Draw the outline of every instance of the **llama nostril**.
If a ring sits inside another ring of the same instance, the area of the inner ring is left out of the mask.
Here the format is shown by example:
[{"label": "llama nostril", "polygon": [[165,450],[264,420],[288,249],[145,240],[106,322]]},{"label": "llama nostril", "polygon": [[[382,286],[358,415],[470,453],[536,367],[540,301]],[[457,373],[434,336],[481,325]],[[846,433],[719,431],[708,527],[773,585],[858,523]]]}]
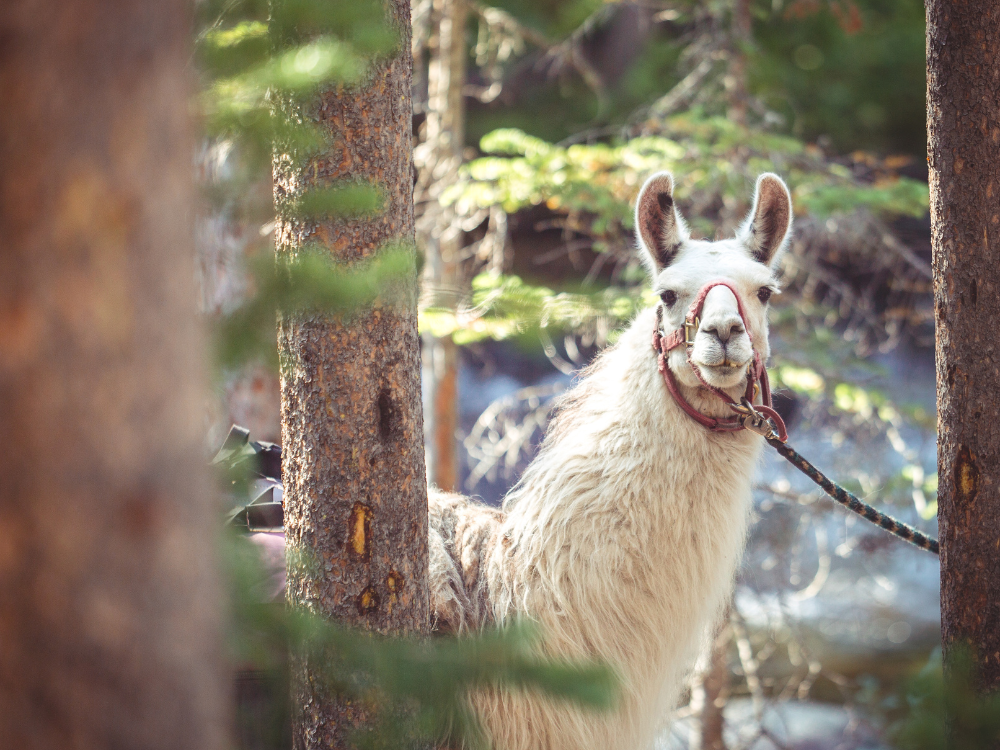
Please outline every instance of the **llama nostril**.
[{"label": "llama nostril", "polygon": [[732,323],[712,324],[704,328],[705,332],[715,336],[720,342],[725,343],[733,336],[743,333],[744,329],[743,325],[737,321]]}]

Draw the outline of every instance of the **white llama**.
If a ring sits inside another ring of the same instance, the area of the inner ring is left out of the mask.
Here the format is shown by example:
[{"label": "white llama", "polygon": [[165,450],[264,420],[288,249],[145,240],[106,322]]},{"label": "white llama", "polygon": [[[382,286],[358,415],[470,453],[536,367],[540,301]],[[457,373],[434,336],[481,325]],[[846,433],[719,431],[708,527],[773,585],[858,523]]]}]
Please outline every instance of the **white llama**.
[{"label": "white llama", "polygon": [[455,494],[432,492],[430,502],[431,598],[438,628],[457,632],[524,617],[539,623],[547,654],[599,659],[615,668],[623,686],[618,707],[607,713],[590,712],[529,693],[487,691],[475,697],[476,706],[496,750],[641,750],[649,747],[673,706],[707,632],[716,625],[730,593],[744,546],[751,500],[751,482],[763,440],[751,431],[712,431],[695,421],[670,394],[651,341],[661,315],[664,334],[681,329],[690,303],[714,280],[726,282],[709,288],[691,346],[674,347],[665,358],[683,400],[703,416],[732,418],[734,412],[704,385],[720,389],[739,402],[747,386],[748,371],[768,357],[767,300],[776,288],[775,261],[789,238],[792,213],[789,192],[780,178],[770,173],[758,178],[752,211],[734,239],[715,242],[692,239],[674,206],[672,175],[663,171],[646,181],[637,200],[636,221],[640,250],[662,304],[640,313],[614,346],[603,352],[561,401],[538,454],[498,511]]}]

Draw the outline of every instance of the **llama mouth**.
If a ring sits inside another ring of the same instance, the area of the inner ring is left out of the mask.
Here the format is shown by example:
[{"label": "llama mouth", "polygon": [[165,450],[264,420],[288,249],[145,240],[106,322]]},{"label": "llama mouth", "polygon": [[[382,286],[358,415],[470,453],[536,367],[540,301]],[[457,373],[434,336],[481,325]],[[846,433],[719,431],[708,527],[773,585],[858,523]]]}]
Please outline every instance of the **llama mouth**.
[{"label": "llama mouth", "polygon": [[741,382],[745,376],[748,363],[735,364],[727,360],[720,363],[712,365],[695,362],[696,365],[702,369],[703,375],[711,384],[717,387],[727,388],[733,387]]},{"label": "llama mouth", "polygon": [[746,370],[749,360],[740,364],[733,363],[727,359],[720,363],[712,364],[697,362],[695,364],[715,374],[723,376],[728,376],[734,373]]}]

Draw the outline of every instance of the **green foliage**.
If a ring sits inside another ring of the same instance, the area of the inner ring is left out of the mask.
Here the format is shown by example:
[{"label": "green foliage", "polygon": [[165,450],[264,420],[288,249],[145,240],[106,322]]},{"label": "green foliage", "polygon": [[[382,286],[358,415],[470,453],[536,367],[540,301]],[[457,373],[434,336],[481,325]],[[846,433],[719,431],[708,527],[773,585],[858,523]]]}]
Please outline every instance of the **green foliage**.
[{"label": "green foliage", "polygon": [[[840,153],[860,148],[890,153],[907,153],[922,159],[925,152],[924,6],[920,0],[752,0],[753,40],[746,47],[750,92],[781,117],[780,130],[811,142],[824,135]],[[495,128],[512,125],[555,142],[591,125],[631,123],[635,111],[665,95],[695,63],[706,57],[705,36],[709,34],[722,46],[730,28],[732,1],[674,0],[641,41],[625,51],[606,43],[600,23],[589,38],[595,40],[596,53],[584,45],[584,54],[595,54],[599,70],[606,78],[600,109],[596,92],[569,75],[527,78],[524,70],[511,67],[509,78],[517,94],[500,106],[471,109],[467,133],[475,140]],[[588,16],[600,12],[601,4],[592,0],[554,1],[504,0],[492,3],[553,40],[568,39]],[[725,90],[716,83],[706,102],[715,114],[726,111]],[[694,95],[713,86],[704,81]],[[726,71],[722,61],[718,73]]]},{"label": "green foliage", "polygon": [[768,105],[785,115],[793,133],[810,141],[826,134],[839,151],[848,151],[859,148],[910,153],[922,159],[925,153],[925,28],[924,3],[920,0],[852,0],[848,3],[758,0],[754,32],[757,49],[750,66],[752,91],[763,97]]},{"label": "green foliage", "polygon": [[342,184],[331,187],[309,190],[294,202],[279,205],[278,209],[282,214],[296,216],[306,219],[344,219],[369,217],[380,213],[385,202],[382,190],[367,184]]},{"label": "green foliage", "polygon": [[954,646],[946,679],[942,665],[941,651],[937,650],[923,670],[908,684],[905,694],[905,716],[890,727],[890,734],[898,750],[945,750],[950,747],[965,750],[992,750],[1000,739],[1000,695],[995,692],[984,695],[975,689],[976,678],[973,658],[968,650]]},{"label": "green foliage", "polygon": [[372,62],[398,48],[397,35],[386,20],[384,8],[377,0],[359,0],[349,3],[308,0],[207,0],[197,5],[200,31],[196,40],[196,58],[202,78],[200,103],[207,135],[234,140],[252,176],[270,168],[272,148],[276,143],[300,158],[325,146],[326,138],[296,107],[326,87],[355,84],[362,80]]},{"label": "green foliage", "polygon": [[[927,185],[904,177],[873,186],[859,185],[842,166],[829,163],[796,139],[742,127],[726,119],[693,112],[666,121],[663,136],[634,138],[623,143],[558,146],[518,130],[502,129],[483,137],[480,147],[487,155],[466,165],[464,180],[444,194],[442,201],[456,203],[463,212],[498,204],[507,212],[543,205],[570,218],[573,229],[596,239],[598,249],[627,242],[632,224],[631,203],[643,179],[660,168],[674,171],[678,179],[677,194],[681,201],[706,193],[746,204],[749,197],[749,176],[766,171],[780,171],[789,183],[797,211],[820,217],[847,212],[862,206],[877,214],[923,216],[928,206]],[[690,218],[696,231],[713,231],[696,216]]]},{"label": "green foliage", "polygon": [[826,390],[826,382],[822,375],[810,368],[786,364],[773,369],[777,383],[809,397],[818,397],[824,395]]},{"label": "green foliage", "polygon": [[[328,138],[305,113],[309,102],[323,88],[361,83],[372,62],[398,49],[398,39],[379,0],[356,0],[348,4],[321,0],[209,0],[198,4],[199,32],[196,42],[196,57],[202,77],[201,107],[207,136],[232,141],[246,170],[221,188],[223,195],[239,205],[242,186],[269,178],[273,156],[303,166],[311,155],[328,146]],[[414,283],[415,272],[412,248],[386,247],[373,262],[348,268],[332,265],[323,249],[306,247],[297,257],[278,265],[264,258],[249,264],[254,296],[216,324],[216,348],[220,367],[233,367],[253,358],[276,366],[275,311],[291,314],[325,313],[344,316],[376,302],[380,288],[400,282]],[[303,191],[277,205],[281,218],[293,221],[368,217],[378,214],[384,206],[384,189],[364,182],[346,181]]]},{"label": "green foliage", "polygon": [[651,292],[613,287],[593,291],[559,292],[543,287],[526,284],[518,276],[483,273],[473,279],[472,310],[458,313],[448,310],[431,308],[421,312],[420,327],[438,337],[450,335],[460,346],[487,338],[499,340],[517,335],[536,334],[542,331],[586,333],[601,325],[608,330],[626,323],[641,309],[656,302]]},{"label": "green foliage", "polygon": [[328,252],[318,248],[306,248],[294,257],[275,262],[274,258],[256,258],[250,265],[255,291],[254,295],[230,314],[221,318],[216,327],[216,353],[221,367],[234,367],[248,361],[261,361],[277,367],[275,332],[276,314],[295,315],[324,314],[348,317],[382,300],[397,297],[392,291],[402,285],[415,285],[416,270],[413,249],[399,245],[387,248],[367,262],[345,266],[330,261]]},{"label": "green foliage", "polygon": [[603,0],[503,0],[492,4],[510,13],[524,23],[540,31],[550,38],[559,38],[571,34],[593,13],[602,7]]},{"label": "green foliage", "polygon": [[197,46],[198,62],[201,69],[218,78],[223,78],[239,74],[254,65],[260,64],[268,58],[271,50],[271,44],[266,23],[254,20],[244,20],[235,22],[227,28],[210,28],[205,31]]},{"label": "green foliage", "polygon": [[849,213],[859,207],[864,207],[875,213],[922,218],[929,209],[929,196],[928,187],[925,183],[907,178],[900,178],[873,185],[861,185],[851,182],[821,184],[811,188],[803,188],[796,192],[797,207],[819,216]]},{"label": "green foliage", "polygon": [[[484,690],[531,690],[597,710],[613,707],[617,692],[615,675],[607,668],[591,663],[547,658],[541,655],[537,630],[525,624],[460,638],[442,637],[431,639],[387,637],[343,627],[307,611],[290,609],[280,604],[266,602],[268,578],[253,544],[233,532],[225,538],[225,557],[233,588],[230,649],[236,662],[258,669],[275,696],[288,695],[289,652],[309,662],[315,676],[332,695],[364,703],[377,719],[353,738],[356,748],[424,748],[428,742],[444,740],[472,748],[485,747],[484,737],[468,702],[469,693]],[[283,712],[284,699],[274,700],[275,737],[288,717]]]}]

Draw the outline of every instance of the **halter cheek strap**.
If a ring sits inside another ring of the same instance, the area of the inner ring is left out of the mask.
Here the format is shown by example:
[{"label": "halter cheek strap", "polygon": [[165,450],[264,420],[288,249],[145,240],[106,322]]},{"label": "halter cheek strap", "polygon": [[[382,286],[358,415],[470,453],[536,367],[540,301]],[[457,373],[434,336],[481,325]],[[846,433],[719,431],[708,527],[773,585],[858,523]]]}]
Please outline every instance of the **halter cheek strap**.
[{"label": "halter cheek strap", "polygon": [[[658,307],[652,344],[658,355],[658,368],[671,395],[684,412],[701,425],[714,432],[735,432],[747,429],[767,437],[774,437],[783,442],[787,439],[786,427],[780,415],[774,410],[767,372],[758,352],[753,349],[753,359],[748,365],[746,390],[739,404],[724,391],[708,383],[692,358],[694,340],[701,323],[700,317],[708,292],[716,286],[726,286],[736,298],[740,318],[752,345],[753,335],[740,294],[733,283],[723,278],[706,283],[701,289],[689,309],[682,326],[665,336],[661,332],[663,307]],[[683,344],[687,347],[687,362],[703,387],[727,404],[736,413],[730,417],[712,417],[699,412],[682,395],[675,378],[667,363],[669,352]],[[762,404],[753,405],[759,387]]]}]

